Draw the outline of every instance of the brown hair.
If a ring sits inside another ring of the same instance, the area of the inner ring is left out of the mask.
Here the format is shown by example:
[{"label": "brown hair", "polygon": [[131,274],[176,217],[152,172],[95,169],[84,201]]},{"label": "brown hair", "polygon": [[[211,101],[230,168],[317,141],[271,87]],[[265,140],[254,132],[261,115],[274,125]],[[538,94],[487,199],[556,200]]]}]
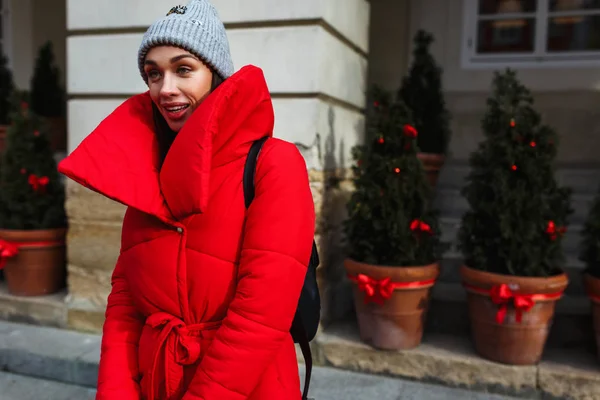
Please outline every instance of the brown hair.
[{"label": "brown hair", "polygon": [[[163,116],[160,113],[156,105],[152,101],[153,116],[155,131],[158,140],[159,150],[159,168],[161,168],[165,158],[172,144],[176,137],[177,133],[171,130]],[[211,87],[211,92],[215,90],[224,80],[219,74],[213,71]]]}]

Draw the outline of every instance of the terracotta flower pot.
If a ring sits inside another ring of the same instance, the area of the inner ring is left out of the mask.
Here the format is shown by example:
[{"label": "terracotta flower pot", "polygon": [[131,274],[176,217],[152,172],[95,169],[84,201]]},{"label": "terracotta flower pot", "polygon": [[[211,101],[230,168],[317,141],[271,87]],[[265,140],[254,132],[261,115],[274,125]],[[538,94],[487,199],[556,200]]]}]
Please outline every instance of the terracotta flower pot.
[{"label": "terracotta flower pot", "polygon": [[540,361],[554,315],[556,302],[561,296],[568,284],[568,279],[565,273],[547,278],[509,276],[481,271],[462,266],[460,272],[463,284],[468,294],[468,305],[472,332],[476,350],[484,358],[501,363],[515,365],[532,365]]},{"label": "terracotta flower pot", "polygon": [[586,273],[584,276],[584,284],[586,292],[590,298],[592,303],[592,313],[593,323],[597,346],[598,357],[600,360],[600,279]]},{"label": "terracotta flower pot", "polygon": [[58,292],[65,287],[66,277],[66,252],[65,246],[66,228],[59,229],[39,230],[0,230],[0,240],[4,240],[4,246],[11,246],[14,251],[12,256],[6,257],[4,270],[5,278],[10,293],[19,296],[35,296],[46,295]]},{"label": "terracotta flower pot", "polygon": [[394,267],[370,265],[346,259],[344,264],[349,277],[356,283],[354,287],[354,297],[361,340],[372,345],[376,348],[390,350],[402,350],[416,348],[421,342],[425,321],[428,309],[431,289],[440,273],[439,262],[426,266],[404,267]]},{"label": "terracotta flower pot", "polygon": [[445,161],[445,156],[441,154],[425,153],[418,153],[417,157],[422,163],[425,170],[426,175],[431,187],[436,187],[439,176],[440,171]]}]

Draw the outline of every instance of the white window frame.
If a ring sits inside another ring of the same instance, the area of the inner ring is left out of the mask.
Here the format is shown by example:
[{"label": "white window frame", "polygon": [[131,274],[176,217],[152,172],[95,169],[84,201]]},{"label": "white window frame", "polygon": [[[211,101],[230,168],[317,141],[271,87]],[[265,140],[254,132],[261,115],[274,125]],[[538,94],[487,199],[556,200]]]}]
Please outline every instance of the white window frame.
[{"label": "white window frame", "polygon": [[[514,53],[481,55],[476,53],[477,46],[478,12],[478,0],[463,0],[464,14],[462,49],[462,67],[466,69],[495,69],[508,67],[519,68],[550,68],[573,67],[600,67],[600,51],[568,52],[557,52],[549,53],[545,52],[548,23],[548,8],[549,0],[537,0],[538,10],[532,13],[514,14],[504,14],[503,18],[516,18],[536,16],[534,43],[534,50],[531,54]],[[571,16],[592,15],[599,14],[597,10],[580,10],[573,12],[568,11],[553,13],[559,16]]]},{"label": "white window frame", "polygon": [[0,41],[2,44],[2,48],[5,54],[8,59],[8,64],[9,68],[13,69],[12,44],[12,31],[10,7],[11,0],[1,0],[0,9],[0,17],[2,20],[2,36]]}]

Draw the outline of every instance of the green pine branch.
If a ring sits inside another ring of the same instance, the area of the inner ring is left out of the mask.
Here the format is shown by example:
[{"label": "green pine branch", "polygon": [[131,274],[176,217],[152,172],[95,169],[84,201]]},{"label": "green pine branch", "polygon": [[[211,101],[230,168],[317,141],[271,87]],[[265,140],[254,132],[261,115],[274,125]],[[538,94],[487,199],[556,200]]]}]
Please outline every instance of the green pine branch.
[{"label": "green pine branch", "polygon": [[[559,142],[557,133],[547,125],[542,124],[540,115],[533,107],[533,98],[529,90],[518,81],[515,71],[507,70],[502,73],[496,73],[492,84],[493,92],[487,102],[487,111],[482,121],[484,139],[470,158],[470,172],[462,192],[470,207],[463,217],[458,236],[460,249],[464,255],[466,264],[472,268],[509,275],[542,277],[557,273],[562,268],[563,254],[561,245],[564,231],[568,226],[567,218],[572,212],[570,202],[571,190],[558,185],[555,176],[555,159]],[[552,234],[552,225],[556,233]]]},{"label": "green pine branch", "polygon": [[47,137],[46,128],[43,124],[41,118],[31,111],[23,93],[19,93],[13,97],[11,121],[7,134],[7,145],[0,163],[0,228],[7,229],[24,229],[22,230],[61,228],[67,225],[66,215],[64,206],[65,196],[63,184]]},{"label": "green pine branch", "polygon": [[33,112],[42,117],[60,117],[64,115],[65,107],[65,94],[60,83],[60,72],[58,68],[55,64],[52,42],[48,41],[40,48],[31,82],[31,108]]},{"label": "green pine branch", "polygon": [[10,100],[15,88],[12,71],[8,68],[8,60],[2,51],[0,46],[0,125],[9,125],[10,105]]},{"label": "green pine branch", "polygon": [[418,145],[421,150],[426,153],[445,154],[451,137],[450,121],[451,117],[446,107],[442,81],[442,70],[431,53],[430,47],[434,40],[431,34],[423,30],[419,30],[414,37],[413,59],[409,73],[403,80],[397,95],[411,110],[416,128],[419,132]]}]

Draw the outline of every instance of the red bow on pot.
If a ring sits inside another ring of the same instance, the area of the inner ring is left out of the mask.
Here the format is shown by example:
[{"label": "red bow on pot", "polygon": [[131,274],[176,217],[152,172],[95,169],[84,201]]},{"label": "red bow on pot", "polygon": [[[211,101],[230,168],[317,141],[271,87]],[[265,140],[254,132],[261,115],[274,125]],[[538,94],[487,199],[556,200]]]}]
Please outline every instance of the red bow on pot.
[{"label": "red bow on pot", "polygon": [[18,252],[18,248],[14,245],[4,240],[0,239],[0,269],[2,269],[5,265],[7,261],[7,259],[16,256]]},{"label": "red bow on pot", "polygon": [[350,279],[356,282],[359,289],[365,293],[365,305],[371,301],[381,305],[385,302],[384,301],[390,298],[395,288],[395,285],[389,277],[379,280],[374,279],[364,274],[358,274],[357,277],[350,277]]},{"label": "red bow on pot", "polygon": [[502,324],[506,316],[508,304],[512,301],[516,311],[516,320],[519,324],[522,320],[522,313],[530,311],[535,304],[535,302],[532,295],[526,295],[514,293],[507,284],[502,284],[495,286],[491,289],[490,293],[492,301],[499,306],[496,316],[496,321],[498,324]]}]

